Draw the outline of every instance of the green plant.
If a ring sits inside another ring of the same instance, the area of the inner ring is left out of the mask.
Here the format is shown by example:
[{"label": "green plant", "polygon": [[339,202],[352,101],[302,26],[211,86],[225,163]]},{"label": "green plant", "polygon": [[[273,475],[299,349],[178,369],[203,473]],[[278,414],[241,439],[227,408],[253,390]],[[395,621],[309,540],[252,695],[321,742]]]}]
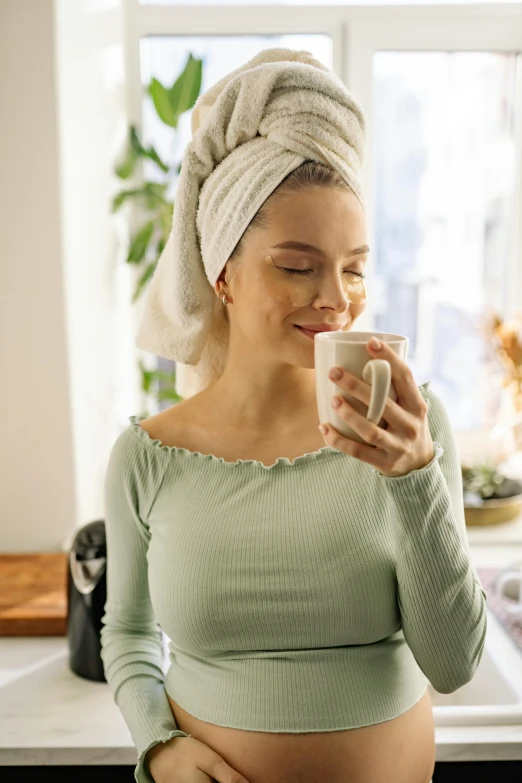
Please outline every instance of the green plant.
[{"label": "green plant", "polygon": [[487,462],[482,462],[470,467],[461,466],[463,485],[465,500],[473,501],[473,498],[468,496],[477,496],[483,499],[494,499],[513,496],[522,493],[522,484],[514,479],[506,477],[493,463]]},{"label": "green plant", "polygon": [[[153,146],[145,147],[141,141],[136,126],[130,126],[125,149],[121,159],[114,167],[114,172],[119,179],[126,181],[135,174],[138,162],[148,160],[156,167],[158,180],[146,180],[142,176],[137,186],[121,190],[114,196],[111,210],[114,214],[125,204],[135,201],[143,215],[143,221],[131,236],[126,262],[138,266],[141,272],[132,296],[133,304],[141,295],[152,276],[171,229],[174,202],[166,198],[166,192],[173,175],[179,176],[181,163],[171,165],[163,161]],[[175,131],[181,115],[193,107],[201,91],[203,61],[189,54],[185,66],[171,87],[166,87],[154,77],[146,89],[159,119]],[[175,371],[148,370],[140,360],[141,388],[145,395],[153,395],[158,402],[166,400],[177,402],[181,399],[175,391]]]}]

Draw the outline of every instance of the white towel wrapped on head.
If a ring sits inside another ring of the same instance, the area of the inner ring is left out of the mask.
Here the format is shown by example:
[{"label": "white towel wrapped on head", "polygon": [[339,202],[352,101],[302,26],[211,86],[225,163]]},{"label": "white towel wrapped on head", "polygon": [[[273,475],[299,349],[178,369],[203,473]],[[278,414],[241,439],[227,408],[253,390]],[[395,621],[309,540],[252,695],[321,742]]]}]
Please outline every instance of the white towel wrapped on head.
[{"label": "white towel wrapped on head", "polygon": [[204,388],[221,374],[226,360],[229,326],[223,302],[217,297],[213,286],[249,223],[262,205],[284,178],[306,160],[317,160],[338,171],[358,198],[364,211],[366,207],[359,174],[364,161],[366,121],[362,110],[338,77],[308,52],[275,47],[265,50],[219,81],[198,98],[192,112],[192,137],[184,152],[175,198],[172,229],[145,295],[144,309],[136,340],[136,347],[176,362],[176,389],[181,396],[187,397]]}]

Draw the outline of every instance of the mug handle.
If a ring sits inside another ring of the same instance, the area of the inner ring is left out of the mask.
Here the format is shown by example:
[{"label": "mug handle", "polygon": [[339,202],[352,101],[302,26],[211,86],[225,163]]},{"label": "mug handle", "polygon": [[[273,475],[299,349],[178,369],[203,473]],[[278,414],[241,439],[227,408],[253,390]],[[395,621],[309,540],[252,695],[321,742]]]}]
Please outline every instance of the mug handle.
[{"label": "mug handle", "polygon": [[522,612],[522,603],[509,603],[505,600],[504,587],[507,583],[515,580],[522,581],[522,574],[518,572],[512,571],[500,575],[495,584],[495,588],[500,598],[503,607],[509,614],[518,614]]},{"label": "mug handle", "polygon": [[362,372],[362,379],[371,385],[370,403],[368,407],[367,418],[368,420],[378,424],[382,418],[387,399],[391,392],[392,399],[396,399],[396,395],[395,390],[391,383],[391,365],[386,359],[371,359],[365,365]]}]

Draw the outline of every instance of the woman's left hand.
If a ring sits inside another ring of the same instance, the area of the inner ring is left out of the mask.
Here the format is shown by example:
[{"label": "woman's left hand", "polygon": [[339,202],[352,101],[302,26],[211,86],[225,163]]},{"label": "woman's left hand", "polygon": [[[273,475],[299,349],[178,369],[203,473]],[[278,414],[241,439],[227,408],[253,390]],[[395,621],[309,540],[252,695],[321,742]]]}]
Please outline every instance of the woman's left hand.
[{"label": "woman's left hand", "polygon": [[[336,449],[372,465],[387,477],[398,477],[425,466],[434,458],[434,446],[429,429],[427,414],[428,407],[416,384],[409,366],[383,341],[380,350],[374,349],[368,341],[367,348],[372,358],[384,358],[390,363],[393,384],[397,393],[397,402],[388,397],[382,416],[388,424],[388,429],[380,427],[350,406],[344,397],[340,395],[341,404],[335,412],[370,445],[365,445],[344,436],[329,424],[327,433],[323,435],[326,443]],[[330,378],[342,389],[369,406],[371,385],[339,367],[343,374],[339,379]]]}]

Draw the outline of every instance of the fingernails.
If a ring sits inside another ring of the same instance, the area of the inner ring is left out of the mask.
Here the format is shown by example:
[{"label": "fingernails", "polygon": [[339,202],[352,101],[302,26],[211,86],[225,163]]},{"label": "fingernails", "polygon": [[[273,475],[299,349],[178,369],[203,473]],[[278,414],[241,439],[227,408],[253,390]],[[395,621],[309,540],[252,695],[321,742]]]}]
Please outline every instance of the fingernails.
[{"label": "fingernails", "polygon": [[328,426],[323,424],[319,424],[318,428],[324,436],[325,435],[326,435],[328,431]]},{"label": "fingernails", "polygon": [[382,347],[382,342],[378,339],[376,337],[372,336],[369,341],[369,345],[372,349],[377,351],[381,349]]},{"label": "fingernails", "polygon": [[342,371],[338,368],[334,368],[330,370],[329,377],[333,380],[340,379],[342,375]]}]

